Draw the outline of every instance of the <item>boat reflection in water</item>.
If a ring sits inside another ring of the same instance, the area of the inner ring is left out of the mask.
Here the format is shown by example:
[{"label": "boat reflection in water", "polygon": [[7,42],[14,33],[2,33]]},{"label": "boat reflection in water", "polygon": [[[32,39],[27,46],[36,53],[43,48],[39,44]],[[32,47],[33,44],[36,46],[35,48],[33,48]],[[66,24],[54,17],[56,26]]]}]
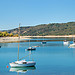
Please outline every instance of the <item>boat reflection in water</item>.
[{"label": "boat reflection in water", "polygon": [[25,73],[30,70],[35,70],[37,68],[35,67],[14,67],[10,68],[10,71],[13,72],[24,73]]}]

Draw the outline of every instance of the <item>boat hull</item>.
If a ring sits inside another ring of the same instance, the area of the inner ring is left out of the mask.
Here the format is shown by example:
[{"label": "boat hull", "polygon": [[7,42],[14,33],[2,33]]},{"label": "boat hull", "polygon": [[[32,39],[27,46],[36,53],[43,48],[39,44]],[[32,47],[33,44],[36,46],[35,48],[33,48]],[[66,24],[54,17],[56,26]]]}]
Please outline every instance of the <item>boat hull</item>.
[{"label": "boat hull", "polygon": [[35,62],[31,62],[26,64],[21,64],[13,63],[9,63],[11,67],[30,67],[35,66],[36,63]]},{"label": "boat hull", "polygon": [[26,50],[36,50],[36,48],[32,47],[30,47]]},{"label": "boat hull", "polygon": [[70,44],[69,48],[70,47],[71,48],[75,48],[75,42],[74,44]]},{"label": "boat hull", "polygon": [[36,50],[36,48],[32,49],[26,49],[29,50]]},{"label": "boat hull", "polygon": [[42,44],[46,44],[47,42],[46,41],[42,41],[41,45]]},{"label": "boat hull", "polygon": [[67,45],[71,42],[67,41],[62,43],[65,45]]}]

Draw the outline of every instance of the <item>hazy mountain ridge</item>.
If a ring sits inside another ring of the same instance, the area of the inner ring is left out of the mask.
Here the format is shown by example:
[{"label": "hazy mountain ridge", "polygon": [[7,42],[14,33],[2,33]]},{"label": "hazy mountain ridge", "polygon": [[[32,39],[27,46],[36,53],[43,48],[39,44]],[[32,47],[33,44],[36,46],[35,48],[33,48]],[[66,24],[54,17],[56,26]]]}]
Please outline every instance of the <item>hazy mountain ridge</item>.
[{"label": "hazy mountain ridge", "polygon": [[[38,35],[71,35],[75,33],[75,22],[70,22],[66,23],[55,23],[47,24],[43,24],[35,26],[21,27],[20,28],[20,34],[23,35],[35,36]],[[16,29],[8,30],[6,31],[9,33],[18,34],[18,28],[14,28]]]}]

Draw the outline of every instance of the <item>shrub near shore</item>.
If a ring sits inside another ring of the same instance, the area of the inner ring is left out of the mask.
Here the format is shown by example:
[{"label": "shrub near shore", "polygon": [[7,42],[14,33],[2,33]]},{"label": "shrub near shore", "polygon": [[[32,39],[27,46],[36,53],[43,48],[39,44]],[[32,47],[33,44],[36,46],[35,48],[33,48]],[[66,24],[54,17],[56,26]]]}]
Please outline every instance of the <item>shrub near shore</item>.
[{"label": "shrub near shore", "polygon": [[18,34],[14,35],[12,34],[14,33],[7,33],[6,31],[4,32],[0,32],[0,37],[9,37],[7,36],[12,37],[13,36],[14,37],[18,37]]}]

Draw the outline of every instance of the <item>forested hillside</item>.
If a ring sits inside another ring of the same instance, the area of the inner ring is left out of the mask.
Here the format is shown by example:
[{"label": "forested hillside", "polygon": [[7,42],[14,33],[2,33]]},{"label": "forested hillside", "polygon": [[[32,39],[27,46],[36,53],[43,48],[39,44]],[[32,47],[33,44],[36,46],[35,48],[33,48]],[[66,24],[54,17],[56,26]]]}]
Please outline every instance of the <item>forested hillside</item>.
[{"label": "forested hillside", "polygon": [[[75,22],[69,22],[67,23],[55,23],[47,24],[43,24],[35,26],[24,27],[20,27],[20,34],[23,35],[28,36],[26,35],[33,36],[40,35],[38,36],[45,35],[70,35],[75,34]],[[6,31],[9,33],[18,34],[18,28],[16,28],[14,29]]]}]

